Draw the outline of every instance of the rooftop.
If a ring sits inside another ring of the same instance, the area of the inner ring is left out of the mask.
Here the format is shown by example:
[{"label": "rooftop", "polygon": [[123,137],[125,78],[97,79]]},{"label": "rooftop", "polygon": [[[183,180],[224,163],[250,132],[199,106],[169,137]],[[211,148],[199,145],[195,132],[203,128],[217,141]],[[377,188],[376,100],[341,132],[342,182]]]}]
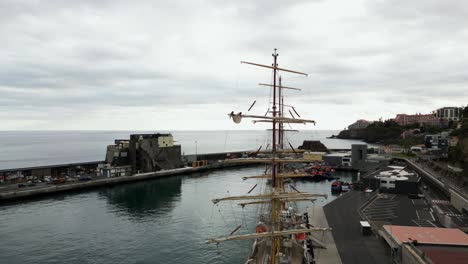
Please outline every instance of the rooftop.
[{"label": "rooftop", "polygon": [[465,233],[458,229],[452,228],[421,227],[405,226],[388,225],[384,225],[383,227],[385,231],[393,237],[396,241],[400,245],[405,242],[411,242],[416,241],[420,244],[447,245],[468,246],[468,237]]},{"label": "rooftop", "polygon": [[463,264],[468,263],[468,247],[457,247],[435,246],[418,246],[417,249],[424,253],[425,256],[429,257],[433,264],[439,264],[448,263],[453,264]]},{"label": "rooftop", "polygon": [[401,180],[418,182],[420,179],[419,175],[416,172],[412,171],[406,169],[406,167],[398,166],[386,166],[386,167],[382,169],[365,176],[366,178],[387,179],[395,180],[399,181]]}]

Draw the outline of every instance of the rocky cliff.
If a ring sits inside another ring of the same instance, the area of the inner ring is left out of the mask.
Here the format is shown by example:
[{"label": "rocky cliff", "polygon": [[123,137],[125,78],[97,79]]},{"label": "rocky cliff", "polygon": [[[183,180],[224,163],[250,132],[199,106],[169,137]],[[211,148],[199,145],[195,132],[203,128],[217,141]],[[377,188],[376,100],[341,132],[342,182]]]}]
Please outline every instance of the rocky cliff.
[{"label": "rocky cliff", "polygon": [[341,131],[336,138],[347,139],[358,139],[363,140],[366,142],[373,143],[385,141],[390,140],[394,140],[399,139],[401,134],[404,130],[404,128],[400,126],[396,123],[392,121],[387,121],[383,122],[375,122],[371,124],[367,127],[362,129],[350,129]]}]

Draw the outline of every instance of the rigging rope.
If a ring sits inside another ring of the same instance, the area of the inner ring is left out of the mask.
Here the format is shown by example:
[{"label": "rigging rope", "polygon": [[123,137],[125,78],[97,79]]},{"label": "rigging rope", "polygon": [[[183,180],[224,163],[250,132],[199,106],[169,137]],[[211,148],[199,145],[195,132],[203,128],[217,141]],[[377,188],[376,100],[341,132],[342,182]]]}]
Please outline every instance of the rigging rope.
[{"label": "rigging rope", "polygon": [[[233,216],[234,214],[233,218],[236,225],[237,227],[238,223],[238,219],[237,219],[235,211],[233,207],[233,202],[229,202],[231,209]],[[229,191],[227,191],[229,197],[230,194]]]}]

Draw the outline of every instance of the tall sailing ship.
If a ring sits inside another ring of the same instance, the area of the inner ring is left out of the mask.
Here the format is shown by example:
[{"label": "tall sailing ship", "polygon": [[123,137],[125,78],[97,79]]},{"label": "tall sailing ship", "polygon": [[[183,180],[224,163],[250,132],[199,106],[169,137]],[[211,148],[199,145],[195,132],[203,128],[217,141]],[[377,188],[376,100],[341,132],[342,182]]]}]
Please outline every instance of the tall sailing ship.
[{"label": "tall sailing ship", "polygon": [[[301,72],[278,67],[278,54],[275,48],[273,55],[273,62],[272,66],[242,61],[241,63],[273,70],[273,84],[259,84],[272,87],[272,105],[265,115],[252,115],[232,112],[228,115],[236,123],[240,123],[243,118],[252,118],[254,123],[272,123],[271,131],[272,135],[271,148],[262,151],[260,147],[256,152],[250,153],[249,158],[233,159],[225,162],[263,163],[267,166],[264,175],[245,177],[243,179],[256,178],[263,178],[268,180],[270,184],[264,193],[253,195],[234,196],[212,199],[215,204],[225,201],[239,201],[240,206],[255,205],[263,205],[264,210],[260,213],[255,230],[251,234],[233,235],[240,227],[236,228],[229,236],[208,239],[207,243],[219,243],[238,240],[253,240],[252,250],[245,263],[260,264],[281,264],[286,263],[303,264],[316,263],[314,252],[315,247],[325,248],[325,244],[315,238],[311,233],[331,230],[327,228],[315,227],[309,221],[308,212],[298,212],[296,203],[304,201],[313,201],[319,197],[328,197],[324,194],[316,194],[300,191],[292,185],[286,183],[286,178],[301,177],[305,175],[286,171],[286,164],[293,163],[306,163],[311,161],[303,159],[300,151],[294,149],[292,145],[288,143],[290,149],[285,148],[284,124],[315,124],[315,121],[301,118],[296,109],[292,106],[284,104],[283,89],[300,90],[292,87],[282,86],[280,72],[286,72],[308,76]],[[284,108],[289,108],[290,117],[285,115]],[[255,104],[255,100],[249,109],[249,112]],[[248,193],[252,191],[258,185],[255,185]]]}]

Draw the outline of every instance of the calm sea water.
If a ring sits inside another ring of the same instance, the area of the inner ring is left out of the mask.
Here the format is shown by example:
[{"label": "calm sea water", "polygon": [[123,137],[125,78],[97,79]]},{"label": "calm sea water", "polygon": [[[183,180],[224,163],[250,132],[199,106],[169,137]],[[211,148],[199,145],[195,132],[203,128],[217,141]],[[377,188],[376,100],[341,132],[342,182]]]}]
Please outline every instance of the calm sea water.
[{"label": "calm sea water", "polygon": [[[131,133],[152,133],[152,131],[0,131],[0,169],[4,169],[48,165],[80,162],[104,160],[107,145],[113,144],[115,139],[128,139]],[[170,131],[173,135],[178,144],[182,145],[182,150],[185,154],[204,153],[251,150],[261,145],[265,147],[271,139],[269,131]],[[295,147],[301,145],[304,140],[319,140],[329,148],[350,148],[351,144],[363,142],[352,140],[328,139],[326,137],[336,134],[340,131],[310,131],[304,131],[287,133],[287,140]]]},{"label": "calm sea water", "polygon": [[[211,199],[228,195],[244,195],[256,183],[263,187],[262,179],[242,181],[240,176],[261,174],[264,167],[249,167],[166,178],[117,186],[29,200],[0,206],[0,263],[10,264],[23,263],[98,263],[102,264],[133,263],[244,263],[251,246],[251,241],[233,242],[222,243],[218,246],[205,244],[205,240],[210,237],[228,235],[233,229],[242,224],[239,234],[251,232],[256,222],[257,206],[241,208],[234,202],[222,203],[213,206]],[[299,181],[294,183],[299,190],[330,194],[330,182],[315,182]],[[327,200],[319,200],[314,204],[309,202],[300,204],[301,209],[310,206],[321,206],[337,197],[330,195]],[[349,182],[354,174],[341,172],[336,175]],[[261,192],[262,187],[257,187],[254,192]]]}]

